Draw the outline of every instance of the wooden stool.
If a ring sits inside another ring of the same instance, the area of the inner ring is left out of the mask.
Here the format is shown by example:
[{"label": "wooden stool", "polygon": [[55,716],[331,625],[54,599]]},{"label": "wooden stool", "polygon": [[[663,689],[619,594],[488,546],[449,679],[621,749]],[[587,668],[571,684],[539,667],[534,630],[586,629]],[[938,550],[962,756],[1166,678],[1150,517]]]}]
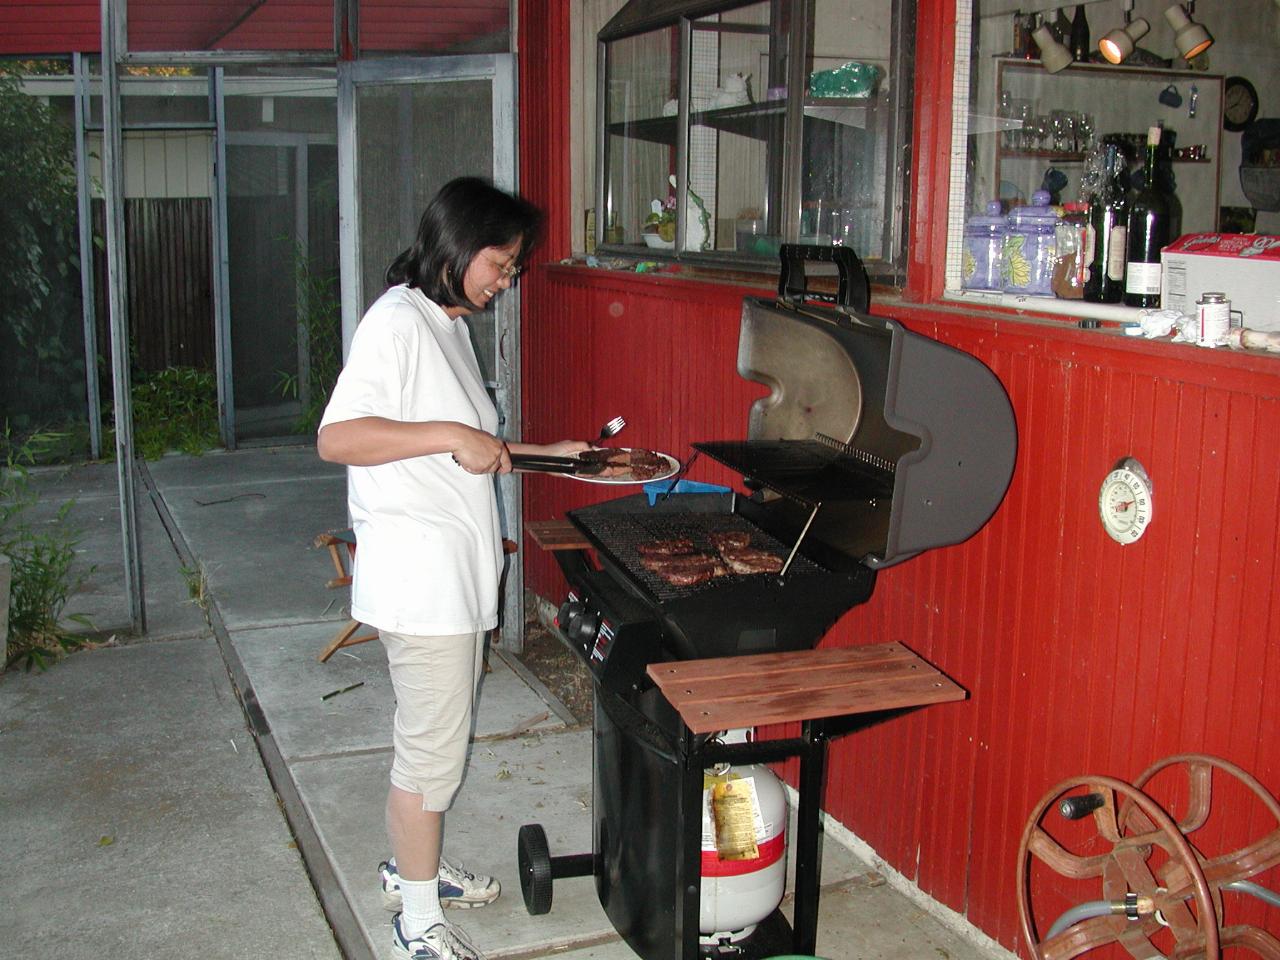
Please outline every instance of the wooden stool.
[{"label": "wooden stool", "polygon": [[[315,538],[314,547],[327,547],[337,575],[325,583],[329,589],[351,585],[352,579],[349,568],[354,559],[356,544],[354,532],[350,529],[322,533]],[[356,636],[362,624],[352,619],[342,628],[327,645],[319,656],[319,662],[326,662],[338,649],[376,639],[377,632]],[[345,563],[343,557],[344,551],[346,556]]]}]

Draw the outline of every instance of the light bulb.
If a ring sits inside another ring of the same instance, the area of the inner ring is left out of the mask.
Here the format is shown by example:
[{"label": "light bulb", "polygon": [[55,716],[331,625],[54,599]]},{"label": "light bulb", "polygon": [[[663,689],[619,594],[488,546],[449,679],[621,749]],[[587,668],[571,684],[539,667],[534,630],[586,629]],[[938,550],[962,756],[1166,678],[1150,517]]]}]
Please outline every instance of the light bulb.
[{"label": "light bulb", "polygon": [[1144,18],[1136,18],[1122,28],[1112,29],[1099,43],[1099,49],[1105,59],[1114,64],[1120,64],[1134,52],[1136,42],[1149,32],[1151,24]]},{"label": "light bulb", "polygon": [[1180,54],[1189,61],[1209,48],[1214,43],[1213,38],[1205,27],[1192,21],[1182,4],[1178,3],[1165,9],[1165,17],[1175,34],[1175,44]]}]

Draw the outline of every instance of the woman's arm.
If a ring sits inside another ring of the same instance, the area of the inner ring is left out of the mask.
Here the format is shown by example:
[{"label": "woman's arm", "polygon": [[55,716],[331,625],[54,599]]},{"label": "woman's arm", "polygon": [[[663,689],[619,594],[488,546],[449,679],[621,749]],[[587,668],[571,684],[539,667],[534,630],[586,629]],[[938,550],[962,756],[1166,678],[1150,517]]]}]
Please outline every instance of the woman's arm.
[{"label": "woman's arm", "polygon": [[505,444],[494,436],[461,423],[449,421],[406,422],[377,417],[365,417],[328,423],[319,430],[316,449],[323,460],[354,466],[371,466],[432,454],[451,453],[456,462],[470,473],[507,473],[511,468]]}]

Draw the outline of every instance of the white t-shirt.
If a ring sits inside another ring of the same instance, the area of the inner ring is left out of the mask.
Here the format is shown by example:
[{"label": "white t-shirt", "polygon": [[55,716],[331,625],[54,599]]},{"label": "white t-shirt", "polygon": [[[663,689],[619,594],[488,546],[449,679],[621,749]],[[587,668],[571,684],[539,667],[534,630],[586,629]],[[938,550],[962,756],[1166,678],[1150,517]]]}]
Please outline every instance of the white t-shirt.
[{"label": "white t-shirt", "polygon": [[[352,600],[352,617],[373,627],[399,633],[435,636],[460,634],[492,629],[497,623],[498,587],[503,562],[501,533],[493,476],[468,474],[445,452],[370,467],[348,466],[348,498],[357,543]],[[464,319],[454,320],[418,290],[401,285],[387,290],[370,308],[356,330],[347,362],[335,386],[320,425],[369,416],[401,421],[457,421],[495,434],[499,416],[486,390]]]}]

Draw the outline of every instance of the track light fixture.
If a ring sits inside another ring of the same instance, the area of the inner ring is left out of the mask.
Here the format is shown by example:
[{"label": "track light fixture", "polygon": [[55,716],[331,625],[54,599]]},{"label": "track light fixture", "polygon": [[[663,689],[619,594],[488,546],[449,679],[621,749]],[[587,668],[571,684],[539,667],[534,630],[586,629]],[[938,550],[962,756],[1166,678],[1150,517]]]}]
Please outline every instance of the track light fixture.
[{"label": "track light fixture", "polygon": [[1190,17],[1194,12],[1194,0],[1190,0],[1185,8],[1180,2],[1174,4],[1165,10],[1165,17],[1174,32],[1175,45],[1182,56],[1189,61],[1208,49],[1214,41],[1212,36],[1203,25],[1195,23]]},{"label": "track light fixture", "polygon": [[1047,26],[1042,24],[1033,33],[1033,38],[1040,50],[1042,64],[1048,73],[1055,74],[1073,62],[1073,57],[1069,49],[1055,38]]},{"label": "track light fixture", "polygon": [[1124,26],[1113,29],[1099,41],[1098,48],[1103,57],[1112,64],[1120,64],[1133,53],[1137,42],[1150,31],[1150,24],[1145,18],[1132,18],[1133,0],[1124,0],[1123,14],[1124,18]]}]

